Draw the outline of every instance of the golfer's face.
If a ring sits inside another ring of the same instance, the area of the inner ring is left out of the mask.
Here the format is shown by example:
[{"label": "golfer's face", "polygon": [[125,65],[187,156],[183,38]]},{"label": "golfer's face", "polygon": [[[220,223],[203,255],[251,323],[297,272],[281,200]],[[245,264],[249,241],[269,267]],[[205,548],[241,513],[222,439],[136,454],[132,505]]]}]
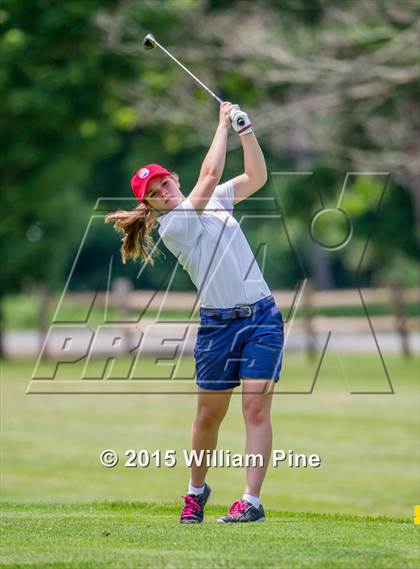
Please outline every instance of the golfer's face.
[{"label": "golfer's face", "polygon": [[147,201],[152,208],[164,211],[168,211],[176,207],[183,197],[179,187],[179,183],[171,176],[168,175],[163,177],[157,177],[151,181],[148,187],[146,197]]}]

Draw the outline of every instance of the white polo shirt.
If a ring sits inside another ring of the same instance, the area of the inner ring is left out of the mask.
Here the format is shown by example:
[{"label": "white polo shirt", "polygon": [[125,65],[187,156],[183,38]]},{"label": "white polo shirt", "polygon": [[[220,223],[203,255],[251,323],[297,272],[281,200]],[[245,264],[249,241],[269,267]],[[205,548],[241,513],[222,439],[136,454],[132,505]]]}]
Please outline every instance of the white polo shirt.
[{"label": "white polo shirt", "polygon": [[177,258],[197,288],[200,300],[200,306],[210,308],[230,308],[238,304],[247,304],[254,303],[271,294],[240,225],[232,215],[233,209],[234,185],[229,181],[216,187],[211,198],[202,214],[198,215],[189,197],[184,200],[172,210],[158,217],[159,234],[166,246]]}]

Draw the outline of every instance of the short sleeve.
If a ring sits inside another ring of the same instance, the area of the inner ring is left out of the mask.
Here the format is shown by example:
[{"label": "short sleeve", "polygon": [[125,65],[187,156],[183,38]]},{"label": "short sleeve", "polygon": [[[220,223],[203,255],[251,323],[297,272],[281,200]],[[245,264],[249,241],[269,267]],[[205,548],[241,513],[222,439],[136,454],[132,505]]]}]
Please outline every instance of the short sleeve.
[{"label": "short sleeve", "polygon": [[212,199],[216,200],[224,209],[230,212],[234,211],[233,210],[234,192],[234,186],[231,180],[217,186],[216,187],[212,195]]},{"label": "short sleeve", "polygon": [[179,204],[172,210],[156,219],[160,226],[158,231],[163,240],[167,237],[185,246],[194,245],[202,232],[203,228],[200,218],[189,197]]}]

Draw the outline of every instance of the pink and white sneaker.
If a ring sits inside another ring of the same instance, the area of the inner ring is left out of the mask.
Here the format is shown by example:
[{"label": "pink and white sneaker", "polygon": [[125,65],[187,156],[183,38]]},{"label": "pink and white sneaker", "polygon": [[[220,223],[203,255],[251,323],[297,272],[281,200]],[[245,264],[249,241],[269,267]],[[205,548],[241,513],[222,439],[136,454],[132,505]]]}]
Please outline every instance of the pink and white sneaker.
[{"label": "pink and white sneaker", "polygon": [[259,508],[254,507],[253,505],[248,502],[244,500],[238,500],[233,502],[231,506],[227,515],[223,516],[218,519],[218,523],[225,523],[248,522],[260,522],[265,521],[265,513],[262,505],[260,504]]}]

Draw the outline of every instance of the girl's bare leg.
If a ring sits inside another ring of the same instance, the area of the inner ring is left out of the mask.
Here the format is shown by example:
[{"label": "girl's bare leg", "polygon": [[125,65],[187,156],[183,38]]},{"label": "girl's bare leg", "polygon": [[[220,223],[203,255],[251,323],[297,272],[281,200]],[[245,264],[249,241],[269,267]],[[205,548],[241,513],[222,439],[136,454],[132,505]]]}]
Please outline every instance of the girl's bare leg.
[{"label": "girl's bare leg", "polygon": [[[219,428],[221,423],[227,412],[232,392],[232,389],[219,391],[210,391],[198,387],[198,393],[196,417],[192,426],[192,449],[197,451],[204,450],[213,450],[216,448]],[[191,484],[196,487],[200,487],[204,485],[206,475],[208,469],[204,460],[202,465],[198,466],[193,463],[191,469]]]},{"label": "girl's bare leg", "polygon": [[248,466],[246,473],[247,483],[245,493],[259,498],[262,485],[271,456],[272,446],[272,431],[270,414],[271,410],[272,395],[274,387],[274,381],[261,379],[257,380],[244,378],[243,382],[242,407],[246,430],[246,437],[245,454],[263,454],[263,466]]}]

